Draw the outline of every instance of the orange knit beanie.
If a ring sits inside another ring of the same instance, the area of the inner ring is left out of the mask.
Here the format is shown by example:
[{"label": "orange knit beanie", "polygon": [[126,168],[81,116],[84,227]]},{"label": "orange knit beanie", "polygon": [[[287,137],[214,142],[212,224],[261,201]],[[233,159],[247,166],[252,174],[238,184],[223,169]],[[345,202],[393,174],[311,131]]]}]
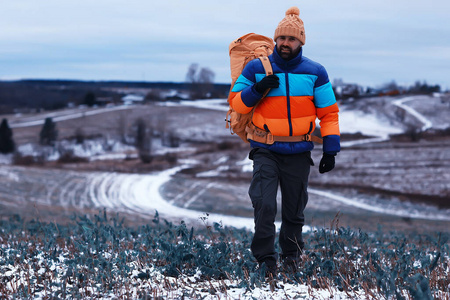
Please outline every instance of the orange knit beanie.
[{"label": "orange knit beanie", "polygon": [[280,36],[292,36],[298,39],[304,46],[305,42],[305,33],[303,21],[299,17],[300,10],[296,7],[291,7],[286,11],[286,15],[283,20],[279,23],[277,28],[276,28],[274,36],[274,41]]}]

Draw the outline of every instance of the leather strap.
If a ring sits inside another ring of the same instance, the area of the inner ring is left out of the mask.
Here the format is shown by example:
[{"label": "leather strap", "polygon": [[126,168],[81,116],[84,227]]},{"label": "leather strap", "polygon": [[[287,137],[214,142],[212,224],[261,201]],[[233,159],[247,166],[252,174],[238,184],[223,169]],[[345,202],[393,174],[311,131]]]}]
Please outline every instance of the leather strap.
[{"label": "leather strap", "polygon": [[[270,62],[270,61],[267,56],[261,56],[257,58],[259,58],[264,68],[266,75],[266,76],[271,75],[273,75],[273,71],[272,66]],[[263,94],[263,95],[261,98],[261,99],[265,97],[266,97],[270,90],[271,89],[267,89]],[[256,108],[256,105],[255,106]]]},{"label": "leather strap", "polygon": [[323,140],[319,137],[309,134],[297,136],[275,136],[271,133],[261,129],[250,123],[246,128],[247,135],[247,139],[250,139],[262,143],[271,145],[275,142],[292,142],[309,141],[318,143],[322,144]]}]

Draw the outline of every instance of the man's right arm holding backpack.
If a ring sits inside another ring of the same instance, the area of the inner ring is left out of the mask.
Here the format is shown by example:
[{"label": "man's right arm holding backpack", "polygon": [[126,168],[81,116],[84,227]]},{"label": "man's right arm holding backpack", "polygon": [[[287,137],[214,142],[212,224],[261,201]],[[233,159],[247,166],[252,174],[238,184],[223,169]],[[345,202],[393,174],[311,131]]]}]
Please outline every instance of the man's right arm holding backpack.
[{"label": "man's right arm holding backpack", "polygon": [[233,109],[242,114],[248,114],[263,96],[265,91],[272,88],[278,88],[279,84],[279,78],[275,75],[270,75],[266,76],[264,68],[259,60],[260,59],[254,59],[247,64],[235,83],[230,93],[230,104],[233,108]]}]

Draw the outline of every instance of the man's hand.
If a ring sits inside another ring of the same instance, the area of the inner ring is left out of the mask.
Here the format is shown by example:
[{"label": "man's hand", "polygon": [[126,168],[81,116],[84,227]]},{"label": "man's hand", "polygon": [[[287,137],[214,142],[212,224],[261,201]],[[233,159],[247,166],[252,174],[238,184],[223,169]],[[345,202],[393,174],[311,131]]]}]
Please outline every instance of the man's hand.
[{"label": "man's hand", "polygon": [[333,155],[328,154],[324,153],[320,162],[319,167],[319,172],[322,173],[328,172],[332,170],[335,166],[335,156]]},{"label": "man's hand", "polygon": [[279,86],[279,78],[275,75],[269,75],[265,77],[260,81],[255,84],[255,89],[258,93],[263,94],[267,89],[274,88],[278,88]]}]

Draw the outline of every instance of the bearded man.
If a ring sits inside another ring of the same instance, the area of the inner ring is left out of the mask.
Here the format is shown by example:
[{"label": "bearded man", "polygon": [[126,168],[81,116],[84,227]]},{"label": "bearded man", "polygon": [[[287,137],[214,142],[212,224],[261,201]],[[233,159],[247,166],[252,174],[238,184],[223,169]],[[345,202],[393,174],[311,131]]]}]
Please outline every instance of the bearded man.
[{"label": "bearded man", "polygon": [[338,115],[339,111],[333,90],[326,71],[322,65],[303,56],[303,47],[305,43],[305,30],[297,6],[286,10],[286,14],[275,30],[274,39],[276,46],[273,53],[269,57],[273,70],[273,75],[266,76],[261,60],[256,59],[248,63],[234,85],[230,97],[230,104],[235,111],[245,114],[253,110],[252,124],[247,137],[252,148],[248,157],[253,160],[253,175],[249,190],[249,194],[254,210],[255,230],[251,246],[252,253],[260,265],[265,264],[268,276],[275,277],[277,273],[278,261],[278,254],[275,250],[275,219],[277,211],[276,194],[280,186],[282,201],[282,219],[279,240],[281,251],[281,262],[285,270],[296,272],[304,244],[302,237],[302,228],[305,222],[304,210],[308,201],[307,187],[310,167],[314,165],[311,156],[311,151],[314,147],[311,134],[314,130],[316,118],[320,119],[320,128],[323,139],[323,155],[319,165],[320,173],[331,171],[335,165],[335,156],[340,150],[340,137]]}]

